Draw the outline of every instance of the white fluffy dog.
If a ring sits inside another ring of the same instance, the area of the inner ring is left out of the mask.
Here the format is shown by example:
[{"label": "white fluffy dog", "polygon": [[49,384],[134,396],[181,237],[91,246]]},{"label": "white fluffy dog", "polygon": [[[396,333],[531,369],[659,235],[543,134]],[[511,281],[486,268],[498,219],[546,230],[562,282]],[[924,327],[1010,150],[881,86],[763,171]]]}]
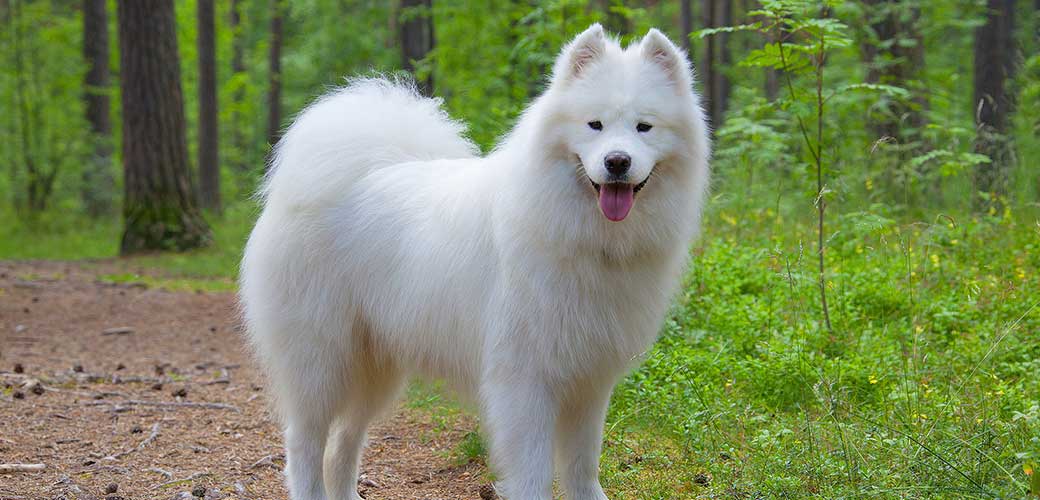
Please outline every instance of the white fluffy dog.
[{"label": "white fluffy dog", "polygon": [[[686,263],[709,180],[709,140],[686,55],[656,29],[624,49],[595,24],[569,44],[558,57],[548,90],[529,107],[513,130],[492,153],[483,158],[434,99],[421,98],[411,87],[381,79],[358,80],[319,99],[299,116],[278,145],[264,193],[264,209],[249,240],[242,265],[241,295],[250,338],[266,371],[285,426],[288,486],[293,500],[360,499],[355,486],[367,425],[393,402],[406,378],[414,374],[445,379],[479,403],[501,494],[512,500],[552,499],[555,464],[566,499],[606,500],[597,476],[603,425],[612,386],[655,339]],[[324,469],[326,445],[335,451]]]}]

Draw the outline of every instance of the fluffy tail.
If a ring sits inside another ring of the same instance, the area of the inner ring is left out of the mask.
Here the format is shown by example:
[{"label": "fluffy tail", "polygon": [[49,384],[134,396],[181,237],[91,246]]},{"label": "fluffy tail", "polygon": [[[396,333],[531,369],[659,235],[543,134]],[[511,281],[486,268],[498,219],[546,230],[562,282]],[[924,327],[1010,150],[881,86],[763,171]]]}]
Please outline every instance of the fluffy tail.
[{"label": "fluffy tail", "polygon": [[299,115],[275,148],[269,173],[260,194],[267,204],[288,208],[317,207],[340,199],[355,180],[376,169],[408,161],[473,157],[478,149],[464,137],[465,126],[451,119],[441,108],[442,100],[422,97],[411,84],[379,78],[354,79],[346,86],[320,97]]}]

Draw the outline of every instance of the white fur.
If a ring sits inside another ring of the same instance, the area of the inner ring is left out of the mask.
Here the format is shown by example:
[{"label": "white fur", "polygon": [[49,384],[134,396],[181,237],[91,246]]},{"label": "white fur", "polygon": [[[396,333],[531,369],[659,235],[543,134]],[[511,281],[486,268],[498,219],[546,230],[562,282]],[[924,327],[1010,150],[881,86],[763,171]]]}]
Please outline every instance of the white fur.
[{"label": "white fur", "polygon": [[[613,384],[654,340],[679,279],[698,225],[708,180],[709,140],[685,55],[656,30],[625,50],[594,25],[562,51],[549,89],[533,103],[496,151],[482,158],[436,101],[419,97],[410,87],[381,79],[359,80],[318,100],[299,116],[277,147],[264,195],[265,207],[248,242],[242,266],[241,295],[250,338],[267,373],[285,428],[288,484],[293,500],[358,499],[356,480],[366,426],[393,402],[404,380],[411,375],[443,378],[479,402],[501,491],[510,500],[551,499],[554,463],[567,499],[605,500],[597,478],[603,420]],[[632,184],[652,175],[625,221],[614,223],[601,214],[591,181],[604,182],[603,155],[618,149],[632,155]],[[334,454],[323,471],[327,437]],[[649,133],[634,130],[640,121],[654,125]],[[586,123],[600,119],[604,130],[594,131]]]}]

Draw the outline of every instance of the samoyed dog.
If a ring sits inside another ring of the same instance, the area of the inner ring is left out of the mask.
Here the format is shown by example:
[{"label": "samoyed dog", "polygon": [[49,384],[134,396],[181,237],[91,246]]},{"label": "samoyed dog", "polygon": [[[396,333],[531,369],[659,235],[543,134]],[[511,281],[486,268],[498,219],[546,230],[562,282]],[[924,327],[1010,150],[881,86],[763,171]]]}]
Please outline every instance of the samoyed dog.
[{"label": "samoyed dog", "polygon": [[367,426],[392,404],[410,375],[444,379],[479,406],[501,495],[513,500],[551,500],[555,474],[566,499],[606,500],[597,476],[603,426],[612,387],[654,341],[688,259],[709,181],[710,140],[685,54],[656,29],[624,49],[595,24],[571,41],[557,58],[547,91],[533,102],[496,149],[484,157],[463,135],[464,127],[447,116],[439,100],[420,97],[411,86],[383,79],[360,79],[317,100],[298,117],[275,149],[272,168],[262,193],[265,206],[246,247],[241,274],[241,296],[248,335],[266,372],[284,427],[289,491],[293,500],[360,499],[356,487]]}]

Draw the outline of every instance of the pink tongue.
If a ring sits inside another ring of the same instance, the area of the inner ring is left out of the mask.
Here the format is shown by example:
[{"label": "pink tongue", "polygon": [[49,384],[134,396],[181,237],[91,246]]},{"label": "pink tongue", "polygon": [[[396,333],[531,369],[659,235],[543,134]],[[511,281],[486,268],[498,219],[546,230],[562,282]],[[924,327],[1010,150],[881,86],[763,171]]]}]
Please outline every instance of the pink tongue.
[{"label": "pink tongue", "polygon": [[602,213],[610,220],[616,222],[623,220],[629,213],[634,203],[634,187],[630,184],[605,184],[601,186],[599,194],[599,203]]}]

